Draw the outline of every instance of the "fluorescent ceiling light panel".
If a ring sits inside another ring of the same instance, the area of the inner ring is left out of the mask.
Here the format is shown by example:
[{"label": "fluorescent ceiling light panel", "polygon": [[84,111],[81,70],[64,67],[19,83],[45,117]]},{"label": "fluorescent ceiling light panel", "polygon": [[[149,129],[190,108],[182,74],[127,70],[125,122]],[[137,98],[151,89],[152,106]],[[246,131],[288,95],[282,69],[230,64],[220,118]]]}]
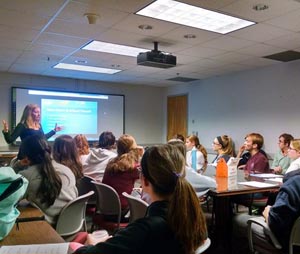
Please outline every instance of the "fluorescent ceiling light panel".
[{"label": "fluorescent ceiling light panel", "polygon": [[56,65],[52,68],[56,68],[63,69],[72,70],[81,71],[98,73],[105,74],[114,74],[119,72],[123,70],[105,68],[95,67],[91,66],[79,65],[63,63],[60,63]]},{"label": "fluorescent ceiling light panel", "polygon": [[92,41],[92,42],[82,48],[82,49],[87,50],[97,51],[102,52],[121,55],[130,56],[136,57],[140,52],[145,52],[150,50],[147,49],[139,48],[122,45],[104,42],[98,41]]},{"label": "fluorescent ceiling light panel", "polygon": [[241,19],[209,10],[197,7],[176,1],[170,0],[157,0],[139,11],[136,14],[179,24],[192,27],[219,33],[224,34],[249,26],[256,23],[251,21]]}]

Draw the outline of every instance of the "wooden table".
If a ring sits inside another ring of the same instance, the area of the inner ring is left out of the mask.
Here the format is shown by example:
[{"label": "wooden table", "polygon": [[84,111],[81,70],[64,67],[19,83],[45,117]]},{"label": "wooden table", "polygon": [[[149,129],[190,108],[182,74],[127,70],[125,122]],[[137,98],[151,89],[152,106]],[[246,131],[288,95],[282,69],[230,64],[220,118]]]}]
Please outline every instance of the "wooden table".
[{"label": "wooden table", "polygon": [[[19,228],[18,230],[15,223],[14,227],[7,237],[0,241],[0,245],[14,245],[35,244],[58,243],[64,243],[64,240],[55,230],[49,223],[43,220],[44,221],[37,221],[23,222],[19,223]],[[32,207],[21,207],[19,209],[21,213],[19,218],[30,217],[38,217],[42,215],[39,209]]]},{"label": "wooden table", "polygon": [[281,187],[279,185],[268,187],[252,187],[244,185],[237,184],[237,177],[224,178],[222,177],[216,177],[217,189],[209,191],[209,195],[213,197],[214,206],[215,224],[215,240],[217,241],[217,245],[220,246],[220,253],[230,253],[231,249],[231,245],[230,243],[231,239],[232,221],[232,217],[233,213],[231,203],[231,197],[237,195],[264,192],[277,190]]}]

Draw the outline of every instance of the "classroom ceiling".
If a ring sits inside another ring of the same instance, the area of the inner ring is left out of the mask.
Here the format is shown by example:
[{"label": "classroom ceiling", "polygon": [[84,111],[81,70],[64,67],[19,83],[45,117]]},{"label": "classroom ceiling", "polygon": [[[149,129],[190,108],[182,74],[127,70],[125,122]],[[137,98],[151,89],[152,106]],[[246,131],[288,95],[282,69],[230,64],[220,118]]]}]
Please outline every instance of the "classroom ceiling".
[{"label": "classroom ceiling", "polygon": [[[257,24],[225,35],[140,16],[134,13],[152,2],[151,0],[0,0],[0,71],[6,72],[31,74],[129,84],[160,86],[167,86],[191,84],[205,78],[282,63],[281,61],[265,58],[266,56],[287,51],[293,51],[300,52],[300,0],[180,0],[186,3],[257,22]],[[92,40],[96,40],[144,48],[152,50],[154,41],[158,42],[158,49],[165,52],[171,53],[177,57],[177,66],[167,69],[163,69],[138,65],[135,57],[88,51],[80,49]],[[74,64],[79,63],[101,67],[122,69],[122,71],[113,75],[57,69],[52,68],[58,63],[67,63]],[[92,13],[100,15],[95,24],[89,24],[85,13]],[[265,10],[256,11],[253,7],[257,4],[264,4],[269,7]],[[154,27],[150,30],[141,30],[138,25],[149,25]],[[196,35],[194,39],[186,39],[184,35]]]}]

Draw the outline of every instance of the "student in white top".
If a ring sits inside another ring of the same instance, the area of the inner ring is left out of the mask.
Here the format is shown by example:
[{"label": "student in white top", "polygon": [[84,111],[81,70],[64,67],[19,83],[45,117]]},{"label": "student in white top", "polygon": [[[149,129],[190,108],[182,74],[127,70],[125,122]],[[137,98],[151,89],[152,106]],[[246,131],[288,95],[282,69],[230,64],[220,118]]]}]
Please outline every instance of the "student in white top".
[{"label": "student in white top", "polygon": [[186,138],[186,143],[185,143],[187,151],[186,156],[186,162],[189,167],[193,168],[196,172],[201,173],[205,172],[207,165],[207,152],[205,148],[201,145],[198,137],[194,135],[191,135]]},{"label": "student in white top", "polygon": [[296,170],[300,168],[300,139],[293,139],[290,144],[288,151],[288,157],[292,159],[292,161],[289,167],[285,173],[286,174],[290,173],[292,171]]},{"label": "student in white top", "polygon": [[117,154],[115,151],[116,139],[113,133],[109,131],[106,131],[101,133],[99,137],[99,143],[98,148],[90,148],[90,152],[83,163],[83,173],[84,175],[92,178],[98,181],[102,181],[105,169],[109,161],[117,156]]},{"label": "student in white top", "polygon": [[[202,175],[198,173],[192,168],[187,165],[186,166],[186,174],[185,178],[194,188],[198,197],[202,196],[208,192],[210,188],[216,188],[216,183],[215,179],[212,178],[207,176]],[[168,141],[168,144],[173,145],[178,148],[178,149],[185,157],[186,153],[186,148],[184,144],[181,140],[177,139],[172,139]]]}]

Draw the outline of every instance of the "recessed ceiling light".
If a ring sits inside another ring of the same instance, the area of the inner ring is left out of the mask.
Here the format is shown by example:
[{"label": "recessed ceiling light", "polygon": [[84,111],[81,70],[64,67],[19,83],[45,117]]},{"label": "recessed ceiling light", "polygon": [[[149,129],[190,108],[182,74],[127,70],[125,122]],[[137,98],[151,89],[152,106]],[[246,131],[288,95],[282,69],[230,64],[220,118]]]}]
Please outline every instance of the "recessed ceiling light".
[{"label": "recessed ceiling light", "polygon": [[241,19],[231,16],[202,8],[183,3],[177,1],[169,0],[157,0],[139,11],[136,14],[170,22],[206,30],[219,33],[224,34],[249,26],[256,23],[251,21]]},{"label": "recessed ceiling light", "polygon": [[139,25],[138,28],[142,30],[151,30],[154,28],[150,25],[144,24],[143,25]]},{"label": "recessed ceiling light", "polygon": [[63,69],[80,71],[91,72],[106,74],[114,74],[119,72],[123,70],[104,68],[91,66],[81,65],[70,64],[64,63],[60,63],[56,65],[53,68]]},{"label": "recessed ceiling light", "polygon": [[265,4],[257,4],[253,6],[253,9],[257,11],[261,11],[265,10],[269,8],[269,6]]},{"label": "recessed ceiling light", "polygon": [[136,57],[139,53],[149,51],[148,49],[134,47],[116,44],[98,41],[92,41],[92,42],[83,47],[82,49],[87,50],[97,51],[102,52],[121,55],[130,56]]},{"label": "recessed ceiling light", "polygon": [[183,38],[190,39],[195,39],[196,37],[196,35],[192,34],[187,34],[183,36],[185,37]]}]

